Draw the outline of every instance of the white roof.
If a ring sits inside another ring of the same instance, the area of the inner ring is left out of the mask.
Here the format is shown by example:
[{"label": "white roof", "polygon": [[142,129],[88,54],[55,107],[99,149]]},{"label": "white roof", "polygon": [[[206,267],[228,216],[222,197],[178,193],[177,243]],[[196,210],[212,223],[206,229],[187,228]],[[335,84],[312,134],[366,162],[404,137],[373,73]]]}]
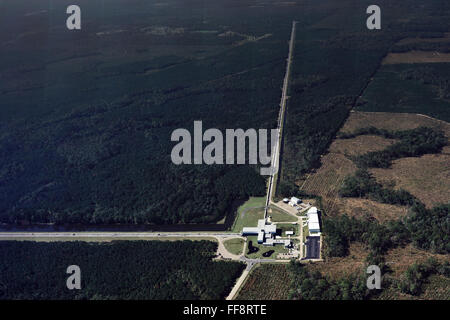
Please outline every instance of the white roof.
[{"label": "white roof", "polygon": [[255,234],[255,235],[259,233],[260,229],[256,227],[244,227],[242,231],[242,234]]},{"label": "white roof", "polygon": [[295,197],[291,197],[291,200],[289,201],[296,203],[300,202],[300,199],[299,199]]},{"label": "white roof", "polygon": [[292,235],[295,233],[292,231],[286,231],[286,233],[285,231],[286,235]]},{"label": "white roof", "polygon": [[264,232],[271,233],[276,233],[276,225],[265,225],[264,230],[266,231]]},{"label": "white roof", "polygon": [[259,242],[264,240],[264,234],[262,231],[258,233],[257,241]]},{"label": "white roof", "polygon": [[265,219],[260,219],[259,221],[258,219],[257,226],[259,229],[263,229],[265,227],[265,223],[266,223]]},{"label": "white roof", "polygon": [[320,231],[320,226],[319,222],[316,222],[308,221],[308,227],[309,231]]},{"label": "white roof", "polygon": [[319,222],[318,215],[316,214],[309,214],[308,217],[308,221],[310,222],[314,222],[318,223]]},{"label": "white roof", "polygon": [[317,214],[318,210],[317,207],[312,207],[308,210],[307,214],[308,212],[308,216],[310,213],[314,213]]}]

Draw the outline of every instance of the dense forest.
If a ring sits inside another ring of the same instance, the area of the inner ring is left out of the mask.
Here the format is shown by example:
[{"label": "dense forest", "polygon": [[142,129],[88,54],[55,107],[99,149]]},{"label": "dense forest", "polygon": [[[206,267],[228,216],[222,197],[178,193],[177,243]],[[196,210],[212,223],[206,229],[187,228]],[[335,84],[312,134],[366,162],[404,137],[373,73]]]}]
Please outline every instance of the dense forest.
[{"label": "dense forest", "polygon": [[[68,242],[38,242],[0,241],[0,299],[131,299],[135,300],[148,299],[221,299],[225,297],[244,268],[244,264],[236,262],[212,261],[217,248],[217,243],[208,241],[114,241],[110,243]],[[81,290],[68,290],[65,282],[69,276],[65,271],[69,265],[78,265],[81,270]]]},{"label": "dense forest", "polygon": [[[275,128],[283,76],[293,13],[279,6],[269,11],[249,8],[248,1],[236,1],[232,7],[222,0],[209,3],[190,1],[175,1],[167,7],[159,7],[151,0],[127,5],[125,0],[110,0],[107,7],[100,1],[80,1],[79,5],[87,12],[84,29],[76,34],[64,31],[66,6],[56,2],[50,11],[46,1],[32,2],[20,0],[7,5],[12,14],[6,18],[7,28],[0,30],[1,41],[9,44],[1,51],[0,84],[0,222],[16,224],[41,223],[136,224],[215,223],[229,213],[235,200],[264,195],[265,181],[256,166],[232,165],[173,165],[171,159],[171,150],[176,143],[171,141],[171,133],[177,128],[185,128],[191,132],[194,120],[201,120],[204,129]],[[27,17],[23,24],[17,24],[18,19],[29,12],[49,12]]]},{"label": "dense forest", "polygon": [[398,64],[387,64],[382,66],[375,76],[359,101],[356,110],[360,111],[375,112],[389,112],[416,113],[426,115],[449,122],[450,118],[449,82],[450,76],[450,63],[444,63]]}]

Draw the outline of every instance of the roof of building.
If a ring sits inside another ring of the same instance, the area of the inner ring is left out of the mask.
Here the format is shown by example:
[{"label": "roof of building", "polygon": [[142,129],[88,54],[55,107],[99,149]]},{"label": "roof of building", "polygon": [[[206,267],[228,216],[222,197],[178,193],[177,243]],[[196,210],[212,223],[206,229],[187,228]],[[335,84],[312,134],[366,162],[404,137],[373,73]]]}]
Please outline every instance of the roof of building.
[{"label": "roof of building", "polygon": [[257,227],[260,229],[264,229],[266,222],[266,220],[264,219],[259,219],[257,223]]},{"label": "roof of building", "polygon": [[317,207],[312,207],[308,210],[307,214],[309,215],[310,214],[315,214],[313,213],[317,214],[318,211]]},{"label": "roof of building", "polygon": [[242,231],[243,234],[255,234],[255,235],[259,233],[260,229],[256,227],[244,227]]},{"label": "roof of building", "polygon": [[258,234],[257,240],[258,242],[263,241],[264,241],[264,232],[262,231],[261,230]]},{"label": "roof of building", "polygon": [[309,231],[316,230],[320,231],[320,224],[317,222],[310,222],[309,220],[308,225],[308,227]]}]

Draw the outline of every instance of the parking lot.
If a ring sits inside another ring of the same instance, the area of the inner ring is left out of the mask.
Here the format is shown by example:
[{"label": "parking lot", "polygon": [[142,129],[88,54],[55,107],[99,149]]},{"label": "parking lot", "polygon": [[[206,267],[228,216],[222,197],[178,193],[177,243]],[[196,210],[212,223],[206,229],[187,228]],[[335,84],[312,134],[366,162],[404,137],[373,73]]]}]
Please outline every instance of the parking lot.
[{"label": "parking lot", "polygon": [[307,250],[305,259],[320,259],[320,237],[314,236],[309,236],[307,237],[306,238],[306,248]]}]

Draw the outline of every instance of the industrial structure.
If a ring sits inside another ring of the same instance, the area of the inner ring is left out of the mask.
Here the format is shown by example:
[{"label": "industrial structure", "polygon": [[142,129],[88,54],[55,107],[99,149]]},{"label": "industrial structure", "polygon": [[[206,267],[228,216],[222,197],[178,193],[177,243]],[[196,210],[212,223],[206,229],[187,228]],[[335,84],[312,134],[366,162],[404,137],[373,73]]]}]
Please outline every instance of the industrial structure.
[{"label": "industrial structure", "polygon": [[307,214],[308,218],[308,227],[310,234],[315,234],[320,235],[321,230],[320,226],[318,210],[316,207],[312,207],[308,210]]},{"label": "industrial structure", "polygon": [[257,235],[257,243],[267,246],[271,246],[281,244],[288,248],[292,246],[292,243],[290,239],[282,239],[276,236],[276,225],[270,223],[265,219],[259,219],[256,227],[244,227],[242,231],[242,236],[250,236]]}]

